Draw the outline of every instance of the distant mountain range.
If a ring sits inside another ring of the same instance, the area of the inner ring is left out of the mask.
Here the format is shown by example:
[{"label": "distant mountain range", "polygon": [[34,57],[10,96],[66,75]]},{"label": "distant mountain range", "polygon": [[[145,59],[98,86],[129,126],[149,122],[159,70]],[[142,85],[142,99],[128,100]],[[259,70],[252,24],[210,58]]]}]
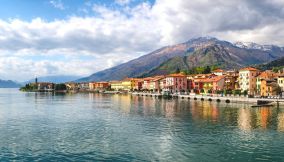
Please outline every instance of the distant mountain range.
[{"label": "distant mountain range", "polygon": [[[74,81],[80,78],[79,76],[63,75],[58,75],[54,76],[45,76],[36,78],[38,79],[38,82],[47,82],[58,83],[62,83]],[[35,82],[35,78],[34,78],[30,80],[22,83],[23,84],[34,82]]]},{"label": "distant mountain range", "polygon": [[21,84],[15,82],[10,80],[0,80],[0,88],[17,88],[21,87]]},{"label": "distant mountain range", "polygon": [[278,59],[270,62],[268,63],[261,64],[256,66],[258,68],[262,70],[268,70],[274,68],[278,68],[280,70],[284,70],[284,57],[282,57]]},{"label": "distant mountain range", "polygon": [[239,68],[250,65],[266,63],[275,60],[284,56],[284,48],[273,45],[261,45],[254,43],[241,43],[243,42],[232,43],[214,38],[210,37],[198,37],[200,38],[195,38],[183,43],[171,46],[167,46],[150,53],[138,58],[117,66],[95,73],[88,77],[82,78],[76,81],[99,81],[120,80],[126,77],[135,77],[152,75],[167,74],[172,72],[178,68],[182,70],[188,70],[193,67],[204,66],[217,66],[224,69],[230,69]]}]

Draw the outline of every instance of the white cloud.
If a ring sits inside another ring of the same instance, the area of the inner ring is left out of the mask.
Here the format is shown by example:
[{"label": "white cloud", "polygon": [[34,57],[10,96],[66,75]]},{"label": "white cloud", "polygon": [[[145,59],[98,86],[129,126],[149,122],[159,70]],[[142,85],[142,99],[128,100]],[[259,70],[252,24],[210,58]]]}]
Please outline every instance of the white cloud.
[{"label": "white cloud", "polygon": [[[132,59],[165,45],[179,43],[187,40],[193,37],[209,35],[224,39],[231,41],[253,41],[257,43],[283,45],[284,29],[284,6],[283,1],[277,0],[270,1],[246,0],[231,1],[221,0],[212,1],[204,0],[192,0],[188,1],[180,0],[157,0],[153,6],[148,3],[142,3],[132,8],[125,6],[121,9],[117,10],[109,8],[105,6],[97,5],[92,6],[93,11],[97,16],[82,17],[72,16],[68,19],[62,20],[46,21],[40,18],[33,19],[32,21],[25,21],[18,19],[12,19],[8,21],[0,20],[0,78],[23,79],[28,79],[33,75],[64,74],[88,75],[92,73]],[[123,4],[130,3],[127,1],[119,1]],[[15,72],[20,75],[14,76]],[[20,73],[18,69],[23,69]]]},{"label": "white cloud", "polygon": [[58,9],[63,10],[65,9],[65,7],[61,0],[50,0],[49,2],[53,7]]}]

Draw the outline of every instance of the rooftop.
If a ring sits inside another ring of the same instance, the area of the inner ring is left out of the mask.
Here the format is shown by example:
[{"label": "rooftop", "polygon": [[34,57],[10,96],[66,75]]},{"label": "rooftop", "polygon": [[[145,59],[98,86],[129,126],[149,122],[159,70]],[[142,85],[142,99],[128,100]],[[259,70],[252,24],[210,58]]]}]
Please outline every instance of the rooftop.
[{"label": "rooftop", "polygon": [[258,69],[251,67],[247,67],[240,69],[240,71],[260,71]]}]

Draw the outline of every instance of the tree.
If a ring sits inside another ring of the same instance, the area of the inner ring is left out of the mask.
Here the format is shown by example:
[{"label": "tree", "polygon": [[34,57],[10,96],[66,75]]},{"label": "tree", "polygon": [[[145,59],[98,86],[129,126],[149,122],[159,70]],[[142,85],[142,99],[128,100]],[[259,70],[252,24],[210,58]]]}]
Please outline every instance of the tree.
[{"label": "tree", "polygon": [[66,90],[67,88],[65,84],[56,84],[55,86],[55,90]]},{"label": "tree", "polygon": [[246,96],[248,95],[248,91],[246,90],[245,89],[243,93],[245,97]]},{"label": "tree", "polygon": [[211,68],[208,66],[207,65],[203,72],[204,74],[208,74],[211,73]]},{"label": "tree", "polygon": [[177,67],[175,73],[180,73],[180,69],[181,68]]}]

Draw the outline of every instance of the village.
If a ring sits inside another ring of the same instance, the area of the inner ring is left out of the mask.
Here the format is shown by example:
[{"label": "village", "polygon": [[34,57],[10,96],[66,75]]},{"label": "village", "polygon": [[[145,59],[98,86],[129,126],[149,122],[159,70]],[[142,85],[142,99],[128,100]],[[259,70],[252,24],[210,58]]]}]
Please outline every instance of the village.
[{"label": "village", "polygon": [[215,94],[224,95],[241,95],[253,98],[253,97],[272,98],[282,98],[284,90],[284,75],[283,71],[275,72],[271,70],[261,71],[252,67],[248,67],[237,70],[227,71],[221,69],[217,69],[208,74],[203,74],[187,75],[183,73],[179,73],[142,78],[127,78],[118,81],[98,82],[81,82],[83,83],[70,82],[61,84],[57,84],[46,82],[38,82],[36,78],[34,83],[27,84],[30,87],[34,87],[34,91],[48,91],[71,92],[90,92],[113,93],[122,93],[139,92],[164,95],[179,95],[194,94],[211,95]]}]

